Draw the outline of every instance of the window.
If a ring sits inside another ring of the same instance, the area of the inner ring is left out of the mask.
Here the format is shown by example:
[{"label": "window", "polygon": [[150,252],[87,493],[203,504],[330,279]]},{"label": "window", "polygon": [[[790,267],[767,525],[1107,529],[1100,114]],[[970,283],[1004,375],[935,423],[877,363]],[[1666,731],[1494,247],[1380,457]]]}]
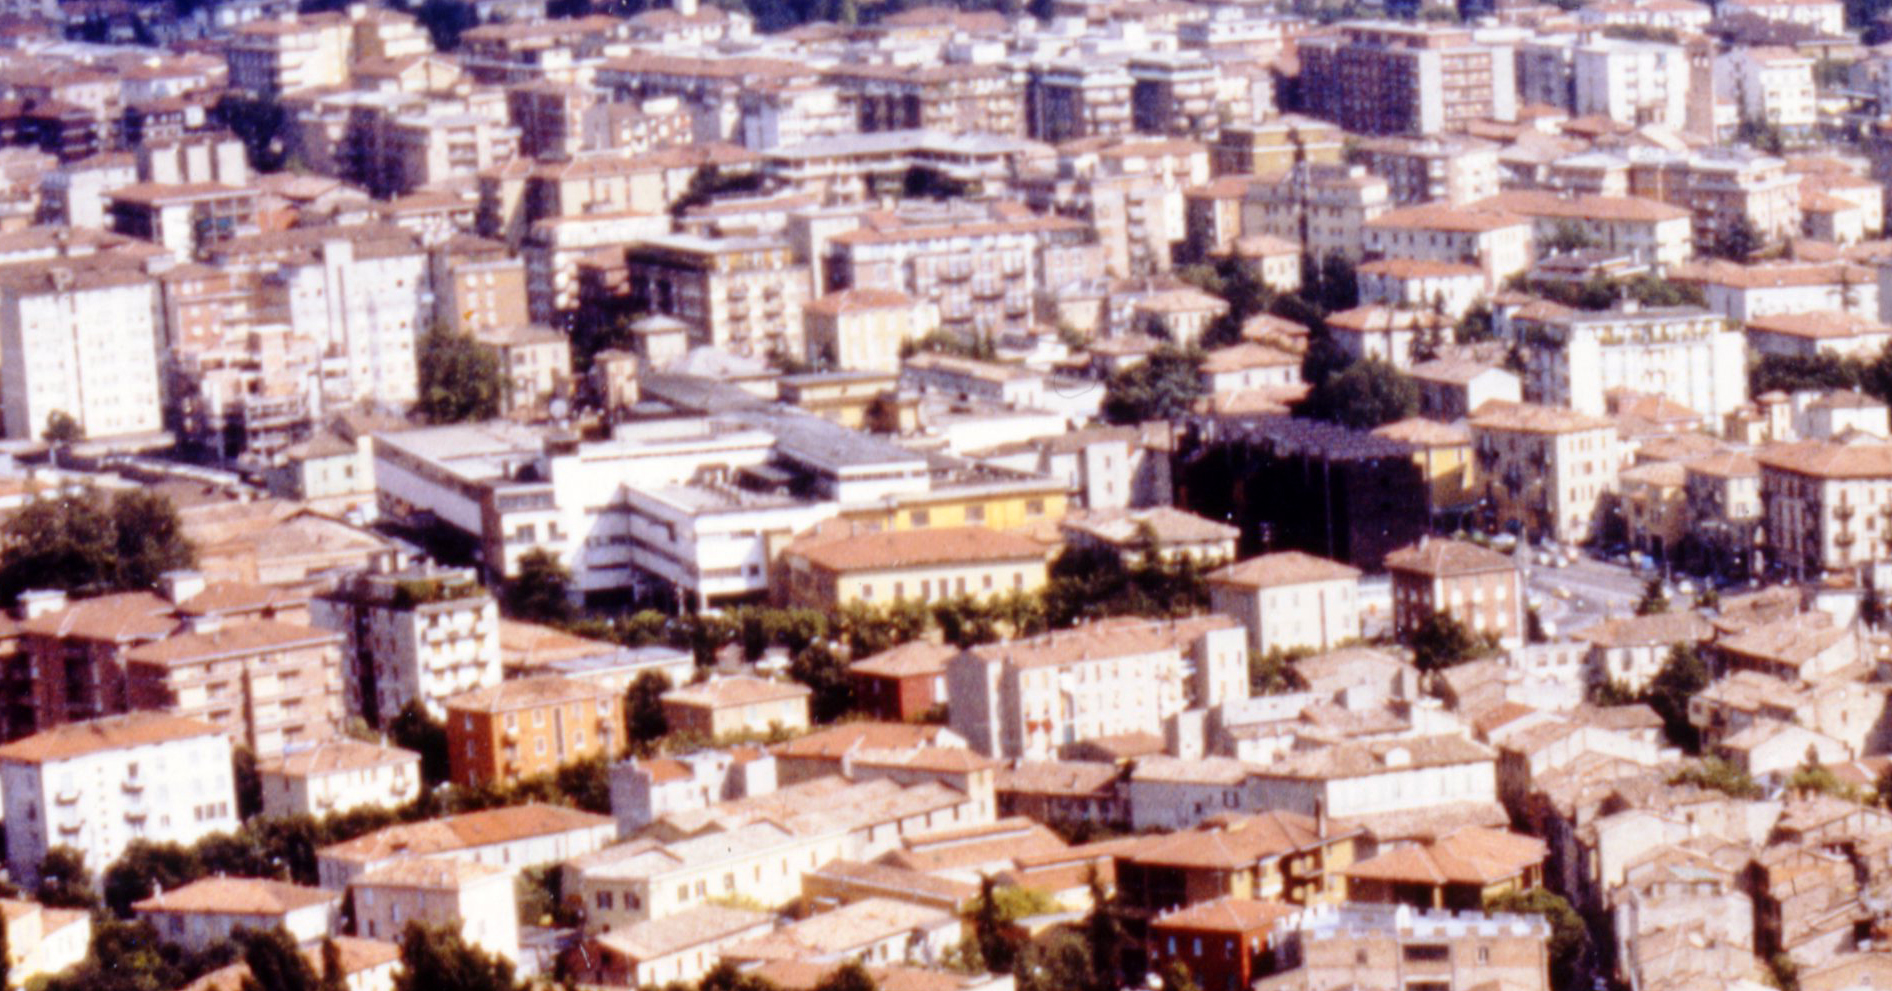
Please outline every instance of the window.
[{"label": "window", "polygon": [[930,511],[926,510],[912,510],[909,515],[910,521],[910,525],[914,527],[926,527],[930,525]]},{"label": "window", "polygon": [[1404,960],[1408,962],[1441,962],[1449,959],[1449,946],[1442,944],[1412,944],[1404,947],[1402,953]]},{"label": "window", "polygon": [[969,524],[978,524],[984,522],[986,515],[984,505],[968,506],[965,511],[965,521]]},{"label": "window", "polygon": [[596,897],[596,907],[603,910],[610,910],[613,906],[613,898],[611,892],[607,891],[599,891]]}]

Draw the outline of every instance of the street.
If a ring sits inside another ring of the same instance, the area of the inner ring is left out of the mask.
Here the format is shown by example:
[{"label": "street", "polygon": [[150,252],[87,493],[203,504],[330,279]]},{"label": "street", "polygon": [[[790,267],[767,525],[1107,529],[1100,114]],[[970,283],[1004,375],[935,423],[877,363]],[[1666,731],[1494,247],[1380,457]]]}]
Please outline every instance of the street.
[{"label": "street", "polygon": [[1609,618],[1632,613],[1648,577],[1629,568],[1585,557],[1562,568],[1544,567],[1532,561],[1523,564],[1528,601],[1537,605],[1540,620],[1546,625],[1546,632],[1561,636]]}]

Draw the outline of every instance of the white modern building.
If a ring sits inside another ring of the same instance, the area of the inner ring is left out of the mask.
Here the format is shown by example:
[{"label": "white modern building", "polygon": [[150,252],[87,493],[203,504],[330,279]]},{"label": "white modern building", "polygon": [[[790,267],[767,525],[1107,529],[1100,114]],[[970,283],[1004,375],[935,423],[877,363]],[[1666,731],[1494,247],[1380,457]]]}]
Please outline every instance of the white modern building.
[{"label": "white modern building", "polygon": [[1619,389],[1665,397],[1715,420],[1747,402],[1745,339],[1740,328],[1717,313],[1697,308],[1631,308],[1602,311],[1563,310],[1514,319],[1511,328],[1525,361],[1524,395],[1533,402],[1599,416],[1607,412],[1606,395]]},{"label": "white modern building", "polygon": [[419,754],[412,751],[339,737],[289,751],[280,756],[258,762],[265,815],[283,816],[304,814],[317,817],[364,807],[397,807],[412,801],[420,792]]},{"label": "white modern building", "polygon": [[1601,37],[1575,47],[1573,65],[1574,113],[1579,116],[1600,115],[1617,122],[1634,126],[1654,125],[1680,131],[1686,123],[1691,67],[1683,46],[1657,42]]},{"label": "white modern building", "polygon": [[499,683],[503,677],[497,604],[469,569],[425,570],[356,575],[331,592],[310,602],[311,624],[344,633],[347,638],[345,663],[350,711],[364,713],[373,723],[384,724],[411,702],[419,702],[436,718],[443,717],[446,698]]},{"label": "white modern building", "polygon": [[0,268],[0,405],[8,439],[37,439],[44,434],[50,417],[57,413],[71,417],[91,440],[157,433],[163,429],[158,365],[160,341],[157,285],[142,268],[94,257],[51,260]]}]

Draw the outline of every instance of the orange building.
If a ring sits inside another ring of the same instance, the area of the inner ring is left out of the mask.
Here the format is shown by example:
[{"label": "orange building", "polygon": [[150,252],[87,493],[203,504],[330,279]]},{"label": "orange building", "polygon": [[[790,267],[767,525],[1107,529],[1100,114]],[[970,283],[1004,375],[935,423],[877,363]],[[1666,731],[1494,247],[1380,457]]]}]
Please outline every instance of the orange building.
[{"label": "orange building", "polygon": [[616,693],[592,683],[554,676],[542,676],[507,681],[450,698],[445,703],[450,751],[450,771],[453,784],[470,785],[513,780],[551,772],[568,763],[596,756],[614,758],[626,737],[622,700]]}]

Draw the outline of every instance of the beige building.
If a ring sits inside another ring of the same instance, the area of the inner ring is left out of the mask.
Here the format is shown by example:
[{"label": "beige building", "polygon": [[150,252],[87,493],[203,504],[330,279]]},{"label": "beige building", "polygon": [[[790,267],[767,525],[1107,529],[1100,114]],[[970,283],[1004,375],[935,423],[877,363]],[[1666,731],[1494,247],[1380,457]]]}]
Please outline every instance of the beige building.
[{"label": "beige building", "polygon": [[126,691],[131,708],[167,712],[213,724],[262,758],[274,757],[296,746],[319,742],[337,734],[347,711],[344,705],[342,635],[328,630],[270,620],[237,622],[202,632],[184,632],[129,650],[126,655]]},{"label": "beige building", "polygon": [[420,789],[419,753],[340,737],[257,763],[265,814],[273,816],[307,815],[318,817],[365,807],[395,808],[414,800]]},{"label": "beige building", "polygon": [[1391,574],[1395,632],[1404,635],[1421,627],[1434,614],[1446,614],[1475,634],[1489,634],[1510,645],[1522,642],[1524,634],[1522,584],[1516,563],[1505,555],[1464,541],[1428,539],[1386,555],[1385,566]]},{"label": "beige building", "polygon": [[82,909],[51,909],[29,900],[0,899],[0,917],[4,920],[7,942],[8,986],[24,985],[36,978],[59,974],[83,961],[89,951],[92,933],[91,914]]},{"label": "beige building", "polygon": [[1707,620],[1692,612],[1673,612],[1646,616],[1629,616],[1606,620],[1573,633],[1572,638],[1589,645],[1588,667],[1592,682],[1618,684],[1631,692],[1641,692],[1662,669],[1672,648],[1699,646],[1709,641],[1716,632]]},{"label": "beige building", "polygon": [[1394,207],[1386,180],[1370,174],[1364,167],[1333,164],[1298,164],[1286,173],[1258,180],[1250,185],[1242,207],[1241,233],[1245,236],[1263,234],[1293,242],[1318,259],[1337,252],[1357,261],[1362,258],[1367,224]]},{"label": "beige building", "polygon": [[897,290],[864,288],[835,291],[808,302],[802,310],[803,330],[807,360],[841,370],[899,373],[903,344],[920,341],[939,328],[937,305],[919,300]]},{"label": "beige building", "polygon": [[1534,242],[1539,245],[1567,230],[1576,230],[1602,250],[1631,256],[1639,264],[1667,267],[1682,264],[1694,255],[1694,230],[1691,211],[1680,206],[1642,197],[1591,195],[1566,196],[1541,190],[1508,190],[1469,204],[1473,209],[1491,209],[1531,218]]},{"label": "beige building", "polygon": [[486,328],[474,332],[475,339],[495,352],[506,384],[502,407],[508,411],[544,410],[549,401],[569,394],[572,376],[570,341],[566,335],[548,327],[537,325],[522,325],[502,328]]},{"label": "beige building", "polygon": [[341,893],[269,879],[220,877],[203,878],[172,890],[162,890],[131,905],[139,921],[150,921],[162,939],[200,953],[230,941],[242,930],[261,932],[281,928],[299,945],[310,946],[331,935],[341,910]]},{"label": "beige building", "polygon": [[643,311],[674,316],[691,326],[693,342],[708,344],[739,355],[797,357],[806,354],[802,311],[811,293],[811,275],[807,265],[796,262],[794,251],[786,241],[749,238],[702,238],[683,234],[645,239],[625,251],[631,304]]},{"label": "beige building", "polygon": [[1469,916],[1465,913],[1417,911],[1407,907],[1351,905],[1318,909],[1301,916],[1275,937],[1300,965],[1255,982],[1256,991],[1287,991],[1292,988],[1330,988],[1343,986],[1425,988],[1429,991],[1466,991],[1493,985],[1523,991],[1550,991],[1548,965],[1549,924],[1537,915]]},{"label": "beige building", "polygon": [[1047,583],[1046,549],[1039,542],[1019,534],[972,525],[828,536],[817,533],[789,545],[782,553],[780,597],[791,605],[830,609],[851,603],[881,604],[912,600],[923,604],[963,596],[989,600],[1013,592],[1034,593]]},{"label": "beige building", "polygon": [[1569,544],[1578,544],[1592,537],[1615,487],[1620,463],[1617,428],[1613,421],[1554,407],[1493,401],[1474,411],[1469,422],[1487,491],[1498,525],[1515,524],[1531,537],[1543,537]]},{"label": "beige building", "polygon": [[1236,618],[1248,630],[1249,648],[1258,653],[1307,648],[1325,652],[1361,635],[1357,598],[1359,569],[1294,550],[1258,556],[1223,567],[1208,576],[1212,612]]},{"label": "beige building", "polygon": [[1392,209],[1368,221],[1363,228],[1363,256],[1367,262],[1390,259],[1473,264],[1483,272],[1487,291],[1495,291],[1510,277],[1527,269],[1533,259],[1532,222],[1528,217],[1496,210],[1488,211],[1432,204]]},{"label": "beige building", "polygon": [[1861,433],[1842,440],[1809,441],[1765,447],[1754,456],[1760,467],[1760,500],[1763,507],[1767,554],[1772,562],[1800,578],[1816,578],[1831,572],[1847,572],[1860,565],[1892,558],[1892,444]]},{"label": "beige building", "polygon": [[741,898],[774,910],[801,897],[803,873],[848,856],[848,834],[844,828],[796,830],[766,819],[668,843],[654,838],[637,839],[573,859],[564,866],[564,890],[580,898],[586,908],[587,931],[611,933],[648,921],[677,918],[719,900]]},{"label": "beige building", "polygon": [[742,675],[711,680],[672,690],[662,696],[662,706],[671,730],[695,733],[712,740],[743,734],[765,734],[777,730],[797,731],[809,728],[809,688],[796,683],[768,680]]},{"label": "beige building", "polygon": [[353,910],[356,935],[372,939],[396,940],[411,921],[456,930],[468,945],[516,962],[520,952],[514,873],[503,869],[459,859],[405,859],[367,872],[349,881],[348,890]]}]

